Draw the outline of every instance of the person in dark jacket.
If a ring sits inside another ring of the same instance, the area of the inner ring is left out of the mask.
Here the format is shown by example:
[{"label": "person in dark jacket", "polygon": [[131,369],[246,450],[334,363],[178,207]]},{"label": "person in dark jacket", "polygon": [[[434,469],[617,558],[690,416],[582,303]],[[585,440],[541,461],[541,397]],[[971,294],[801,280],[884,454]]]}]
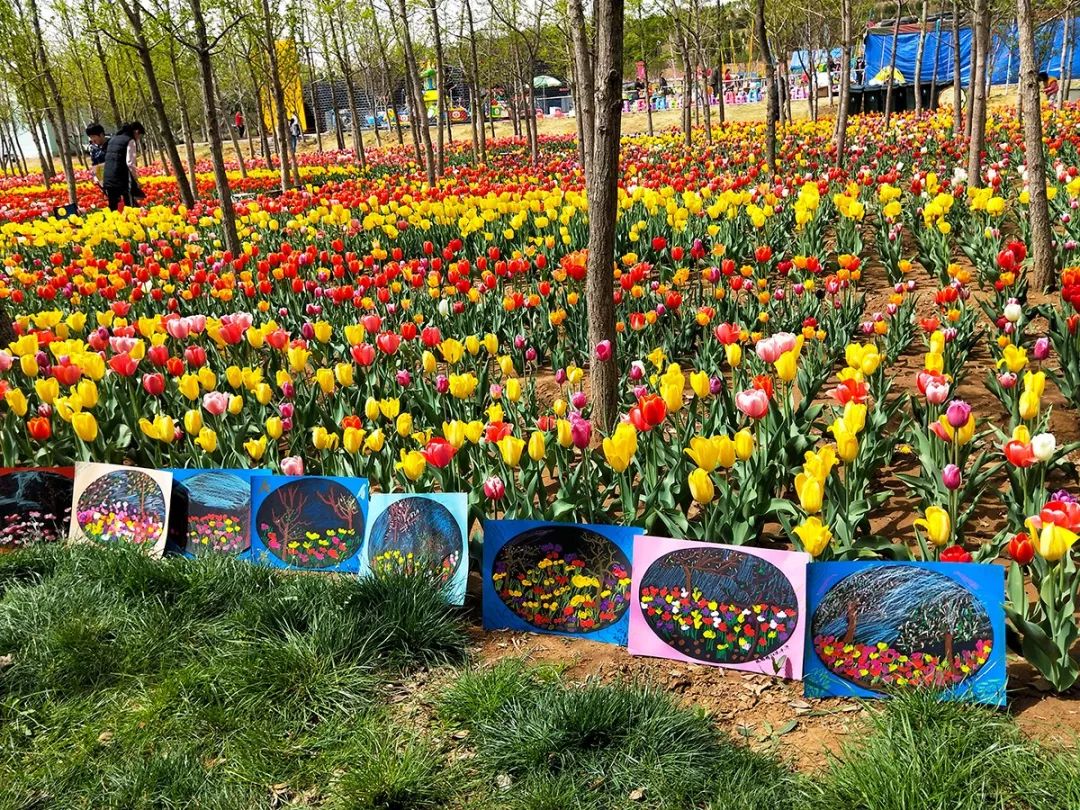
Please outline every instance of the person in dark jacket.
[{"label": "person in dark jacket", "polygon": [[102,185],[106,193],[110,209],[119,210],[122,205],[131,205],[135,200],[145,196],[139,186],[137,179],[137,145],[145,131],[142,124],[136,121],[125,125],[109,140],[106,150]]},{"label": "person in dark jacket", "polygon": [[103,125],[94,122],[86,127],[85,132],[88,139],[88,149],[93,177],[93,182],[100,187],[102,185],[105,156],[108,140]]}]

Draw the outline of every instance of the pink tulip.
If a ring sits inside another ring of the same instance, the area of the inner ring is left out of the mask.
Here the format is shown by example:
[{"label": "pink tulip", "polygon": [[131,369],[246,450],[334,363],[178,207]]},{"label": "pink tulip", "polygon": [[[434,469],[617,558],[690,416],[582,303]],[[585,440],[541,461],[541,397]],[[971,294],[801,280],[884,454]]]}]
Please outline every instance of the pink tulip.
[{"label": "pink tulip", "polygon": [[228,408],[230,398],[227,394],[217,391],[205,393],[202,400],[203,407],[211,414],[215,416],[219,416],[225,413]]},{"label": "pink tulip", "polygon": [[7,372],[13,364],[13,356],[6,350],[4,351],[0,351],[0,372]]},{"label": "pink tulip", "polygon": [[185,318],[175,317],[166,321],[165,326],[167,333],[173,338],[177,340],[182,340],[187,338],[190,332],[190,326]]},{"label": "pink tulip", "polygon": [[591,438],[592,426],[588,420],[587,420],[575,414],[571,416],[571,436],[573,444],[580,449],[588,448]]},{"label": "pink tulip", "polygon": [[736,393],[736,404],[738,409],[743,413],[752,419],[760,419],[765,416],[768,411],[769,405],[769,400],[767,394],[763,391],[759,389],[753,388]]},{"label": "pink tulip", "polygon": [[483,483],[483,490],[486,497],[492,501],[499,501],[505,496],[505,484],[499,476],[493,475],[487,478]]},{"label": "pink tulip", "polygon": [[926,386],[926,398],[929,403],[937,405],[941,405],[948,399],[950,391],[950,385],[946,382],[929,381]]},{"label": "pink tulip", "polygon": [[304,475],[304,466],[303,459],[298,456],[289,456],[281,460],[280,467],[282,474],[288,476],[300,476]]},{"label": "pink tulip", "polygon": [[755,347],[755,351],[759,358],[766,363],[772,364],[777,360],[782,353],[774,336],[769,338],[764,338],[758,341]]},{"label": "pink tulip", "polygon": [[598,360],[602,362],[610,359],[612,355],[613,350],[611,341],[607,340],[603,340],[598,343],[595,348],[595,353]]},{"label": "pink tulip", "polygon": [[1015,387],[1018,381],[1018,378],[1016,374],[1011,372],[1006,372],[998,374],[997,379],[1001,386],[1006,389],[1011,389]]}]

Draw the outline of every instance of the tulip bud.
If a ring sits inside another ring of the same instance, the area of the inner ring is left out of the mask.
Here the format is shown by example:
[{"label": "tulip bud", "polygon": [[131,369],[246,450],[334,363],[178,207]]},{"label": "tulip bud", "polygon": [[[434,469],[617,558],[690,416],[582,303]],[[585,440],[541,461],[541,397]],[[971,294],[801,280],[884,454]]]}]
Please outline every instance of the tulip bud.
[{"label": "tulip bud", "polygon": [[961,484],[962,477],[960,468],[956,465],[951,463],[946,465],[942,471],[942,480],[945,487],[950,490],[955,490],[959,488]]},{"label": "tulip bud", "polygon": [[483,490],[486,497],[490,500],[494,502],[500,501],[505,495],[505,484],[499,476],[493,475],[484,480],[483,486]]},{"label": "tulip bud", "polygon": [[1050,352],[1050,342],[1048,338],[1044,336],[1038,338],[1035,343],[1033,349],[1033,359],[1040,361],[1045,360],[1048,356]]}]

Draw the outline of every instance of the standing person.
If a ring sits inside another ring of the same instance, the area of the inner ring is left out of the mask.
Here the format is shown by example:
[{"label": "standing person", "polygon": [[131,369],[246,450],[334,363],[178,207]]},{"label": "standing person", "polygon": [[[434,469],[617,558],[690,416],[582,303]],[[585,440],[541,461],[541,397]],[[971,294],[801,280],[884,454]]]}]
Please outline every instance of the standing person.
[{"label": "standing person", "polygon": [[246,130],[245,121],[242,113],[239,109],[235,111],[234,121],[239,137],[243,139]]},{"label": "standing person", "polygon": [[104,127],[96,122],[86,127],[85,132],[88,139],[88,151],[96,185],[102,187],[106,151],[109,140],[106,136]]},{"label": "standing person", "polygon": [[293,114],[290,119],[288,128],[291,142],[291,151],[295,154],[298,142],[302,134],[300,124],[297,116]]},{"label": "standing person", "polygon": [[130,205],[144,196],[137,179],[137,146],[145,131],[142,124],[136,121],[125,125],[109,140],[106,150],[102,184],[108,199],[110,210],[120,210],[123,205]]}]

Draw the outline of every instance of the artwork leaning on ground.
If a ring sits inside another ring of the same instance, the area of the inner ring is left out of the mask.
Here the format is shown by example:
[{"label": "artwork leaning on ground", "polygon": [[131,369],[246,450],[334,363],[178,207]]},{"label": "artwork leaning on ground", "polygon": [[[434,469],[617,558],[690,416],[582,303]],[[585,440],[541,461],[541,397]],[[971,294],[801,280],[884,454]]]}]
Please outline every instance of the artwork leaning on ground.
[{"label": "artwork leaning on ground", "polygon": [[409,573],[426,572],[439,578],[446,586],[447,597],[452,604],[460,605],[464,603],[468,572],[468,497],[466,493],[417,494],[403,493],[392,494],[376,493],[371,497],[371,512],[360,569],[361,574],[383,571]]},{"label": "artwork leaning on ground", "polygon": [[486,629],[507,629],[583,637],[596,641],[625,645],[627,640],[634,537],[642,531],[631,527],[508,520],[484,521],[483,580],[483,624]]},{"label": "artwork leaning on ground", "polygon": [[189,556],[220,554],[239,557],[247,556],[251,542],[251,500],[252,478],[267,474],[259,471],[237,469],[217,470],[193,469],[172,469],[173,487],[167,550]]},{"label": "artwork leaning on ground", "polygon": [[69,529],[72,499],[74,469],[70,467],[58,468],[16,468],[0,469],[0,554],[38,542],[52,542],[65,538]]},{"label": "artwork leaning on ground", "polygon": [[841,696],[878,697],[897,690],[926,689],[938,690],[943,698],[971,700],[996,705],[1004,705],[1006,681],[1004,642],[1004,569],[991,565],[932,563],[840,562],[811,565],[807,587],[810,603],[809,644],[804,681],[807,697]]},{"label": "artwork leaning on ground", "polygon": [[252,479],[252,510],[251,555],[254,561],[277,567],[313,570],[358,572],[359,567],[358,553],[362,544],[369,499],[368,479],[356,478],[309,476],[301,477],[261,475]]},{"label": "artwork leaning on ground", "polygon": [[634,565],[628,647],[631,653],[733,668],[794,679],[802,678],[806,605],[806,571],[810,556],[800,552],[776,551],[652,537],[637,537],[634,546]]},{"label": "artwork leaning on ground", "polygon": [[172,474],[165,471],[79,461],[75,466],[70,534],[73,539],[110,545],[123,544],[138,547],[153,556],[161,556],[166,542],[171,496]]}]

